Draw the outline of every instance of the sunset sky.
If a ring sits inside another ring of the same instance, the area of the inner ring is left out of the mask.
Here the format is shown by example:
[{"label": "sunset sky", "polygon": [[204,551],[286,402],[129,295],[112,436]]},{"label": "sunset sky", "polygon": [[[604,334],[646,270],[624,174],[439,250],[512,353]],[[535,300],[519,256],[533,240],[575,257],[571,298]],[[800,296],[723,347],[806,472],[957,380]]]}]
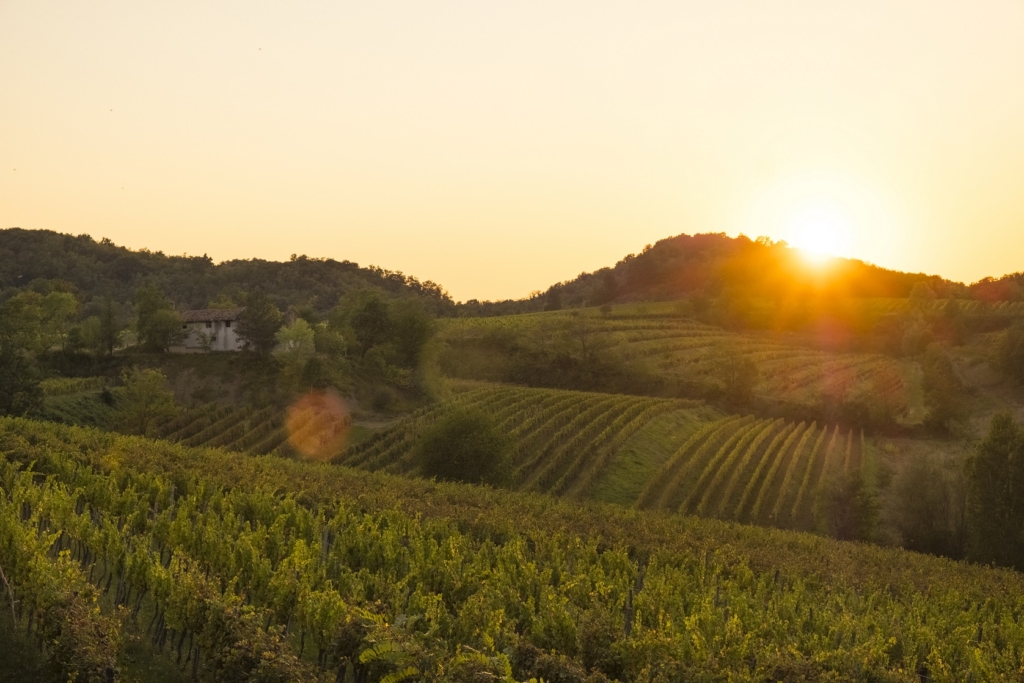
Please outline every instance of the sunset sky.
[{"label": "sunset sky", "polygon": [[131,247],[230,258],[287,259],[292,252],[369,263],[438,281],[458,300],[517,297],[615,261],[661,238],[684,232],[762,235],[903,270],[924,271],[967,282],[1024,269],[1024,1],[962,1],[605,2],[188,2],[58,3],[3,0],[0,11],[0,226],[87,234]]}]

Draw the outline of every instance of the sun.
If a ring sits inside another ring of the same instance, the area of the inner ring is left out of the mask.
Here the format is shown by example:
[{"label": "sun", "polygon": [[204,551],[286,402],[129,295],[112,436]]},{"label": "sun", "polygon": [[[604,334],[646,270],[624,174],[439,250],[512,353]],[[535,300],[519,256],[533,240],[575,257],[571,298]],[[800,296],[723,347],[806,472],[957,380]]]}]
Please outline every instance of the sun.
[{"label": "sun", "polygon": [[807,260],[816,265],[825,264],[833,258],[847,253],[853,231],[852,220],[840,207],[825,201],[815,201],[796,207],[785,221],[788,243],[802,252]]},{"label": "sun", "polygon": [[828,268],[837,256],[849,258],[869,252],[879,253],[891,247],[893,234],[897,231],[896,215],[884,194],[863,179],[840,172],[818,169],[777,176],[751,194],[749,201],[738,202],[737,232],[749,235],[762,235],[785,242],[797,250],[808,265],[817,268]]}]

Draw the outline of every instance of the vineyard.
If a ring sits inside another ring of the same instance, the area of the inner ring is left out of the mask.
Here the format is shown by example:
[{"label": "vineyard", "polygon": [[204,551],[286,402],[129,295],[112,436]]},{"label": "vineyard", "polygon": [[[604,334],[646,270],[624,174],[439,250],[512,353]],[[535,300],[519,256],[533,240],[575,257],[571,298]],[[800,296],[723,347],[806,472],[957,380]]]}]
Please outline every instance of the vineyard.
[{"label": "vineyard", "polygon": [[243,408],[202,405],[184,411],[176,417],[162,422],[155,431],[154,437],[188,446],[215,447],[255,455],[275,453],[286,455],[293,453],[288,440],[300,442],[314,440],[321,436],[333,435],[339,427],[337,416],[326,411],[317,411],[315,405],[291,424],[291,433],[285,423],[285,412],[275,406],[256,408],[249,406]]},{"label": "vineyard", "polygon": [[85,392],[99,391],[109,384],[110,380],[104,377],[61,377],[42,380],[39,385],[44,396],[50,397],[63,396]]},{"label": "vineyard", "polygon": [[831,477],[850,473],[863,467],[870,452],[864,434],[811,424],[732,416],[708,424],[696,432],[668,458],[637,499],[636,506],[643,508],[662,509],[757,524],[807,530],[812,528],[812,506],[816,495]]},{"label": "vineyard", "polygon": [[513,487],[518,490],[544,492],[575,497],[586,497],[614,460],[620,448],[637,432],[653,420],[669,413],[681,414],[689,423],[696,424],[712,412],[698,402],[607,394],[485,385],[463,391],[449,401],[422,409],[391,429],[347,450],[334,460],[337,464],[398,474],[416,474],[415,445],[426,428],[451,411],[469,407],[489,414],[500,432],[509,435],[515,445]]},{"label": "vineyard", "polygon": [[601,350],[632,363],[643,363],[652,374],[673,379],[681,386],[701,390],[722,385],[723,367],[740,359],[754,361],[760,377],[754,393],[776,401],[812,405],[829,396],[883,395],[896,414],[906,408],[908,368],[901,362],[879,354],[831,353],[785,342],[769,335],[739,334],[689,319],[670,315],[671,310],[650,306],[630,308],[607,318],[592,310],[448,321],[444,337],[458,349],[490,335],[520,334],[524,343],[538,346],[560,335],[571,346],[586,347],[591,354]]},{"label": "vineyard", "polygon": [[0,559],[13,603],[4,618],[46,642],[45,654],[64,679],[106,681],[132,677],[133,660],[124,655],[127,640],[143,643],[165,667],[204,681],[450,681],[539,679],[564,681],[763,680],[912,681],[1015,680],[1024,664],[1024,583],[1019,574],[888,549],[843,543],[803,534],[605,507],[592,509],[536,497],[298,462],[195,449],[91,430],[0,418]]},{"label": "vineyard", "polygon": [[[513,488],[579,498],[614,499],[640,507],[801,530],[813,529],[812,509],[817,494],[834,477],[861,470],[872,453],[863,432],[802,422],[735,416],[717,418],[716,412],[692,402],[594,393],[495,386],[470,386],[447,402],[423,409],[389,430],[345,451],[333,461],[342,465],[397,474],[417,474],[415,447],[424,430],[447,413],[467,406],[488,413],[501,431],[511,435],[515,444]],[[671,425],[652,447],[660,466],[651,470],[640,491],[595,495],[595,490],[616,485],[608,481],[622,454],[656,422]]]}]

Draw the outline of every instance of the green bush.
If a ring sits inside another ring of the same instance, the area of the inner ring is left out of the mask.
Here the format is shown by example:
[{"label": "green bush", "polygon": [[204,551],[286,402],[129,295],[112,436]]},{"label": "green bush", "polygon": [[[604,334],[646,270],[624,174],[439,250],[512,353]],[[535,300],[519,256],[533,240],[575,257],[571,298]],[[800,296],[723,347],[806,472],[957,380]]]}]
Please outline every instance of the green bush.
[{"label": "green bush", "polygon": [[491,419],[483,412],[468,410],[455,412],[440,420],[426,432],[420,443],[418,457],[423,474],[443,480],[471,483],[484,483],[496,486],[502,486],[508,483],[511,475],[511,441],[497,431]]}]

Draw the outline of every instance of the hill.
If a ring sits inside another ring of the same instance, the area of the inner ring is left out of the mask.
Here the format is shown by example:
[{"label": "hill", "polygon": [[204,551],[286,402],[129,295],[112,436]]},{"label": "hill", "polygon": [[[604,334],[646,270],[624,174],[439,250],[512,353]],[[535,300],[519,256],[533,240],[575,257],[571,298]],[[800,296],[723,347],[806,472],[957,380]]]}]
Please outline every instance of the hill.
[{"label": "hill", "polygon": [[[801,253],[782,242],[774,243],[764,239],[751,240],[743,235],[732,239],[724,234],[682,234],[648,245],[640,254],[629,254],[613,266],[582,274],[571,280],[554,284],[544,292],[519,301],[489,302],[468,301],[458,307],[467,314],[497,315],[635,301],[659,301],[679,299],[698,294],[714,297],[729,291],[776,300],[833,301],[838,298],[906,298],[918,283],[926,283],[939,298],[970,297],[971,289],[938,276],[889,270],[853,259],[831,258],[825,266],[812,266]],[[1002,294],[1007,288],[989,287],[985,290],[988,301]]]},{"label": "hill", "polygon": [[281,309],[308,306],[321,313],[329,311],[346,292],[370,286],[421,298],[439,313],[450,309],[453,301],[438,284],[375,267],[362,267],[352,262],[294,256],[291,261],[231,260],[216,264],[207,256],[169,256],[159,251],[133,250],[117,246],[107,239],[97,242],[87,235],[76,236],[48,231],[12,228],[0,231],[0,299],[5,290],[24,287],[36,280],[60,280],[71,284],[87,300],[105,296],[123,304],[132,301],[135,290],[144,283],[155,284],[180,307],[197,309],[206,307],[219,296],[240,299],[242,294],[261,287]]},{"label": "hill", "polygon": [[[180,667],[203,680],[244,680],[260,671],[260,680],[450,680],[665,681],[669,680],[886,681],[1012,679],[1020,671],[1024,637],[1019,621],[1024,580],[1015,572],[961,564],[913,553],[695,518],[560,503],[541,497],[209,450],[198,450],[89,430],[7,418],[0,420],[3,489],[0,495],[0,561],[19,601],[18,625],[55,638],[45,652],[59,670],[101,675],[133,672],[122,643],[138,642],[169,670]],[[65,619],[54,632],[50,618]]]},{"label": "hill", "polygon": [[431,425],[449,413],[470,406],[489,415],[499,431],[514,441],[512,489],[548,493],[579,500],[588,499],[786,528],[814,530],[812,508],[835,479],[875,469],[870,442],[860,430],[804,422],[725,415],[694,402],[596,393],[469,385],[451,400],[427,408],[338,455],[335,464],[397,474],[422,474],[414,456],[418,442]]},{"label": "hill", "polygon": [[840,420],[858,424],[889,423],[898,418],[914,420],[908,413],[920,372],[913,358],[895,358],[879,353],[839,353],[815,348],[815,340],[789,335],[758,332],[738,333],[694,319],[692,311],[669,304],[646,304],[532,314],[446,321],[440,334],[446,345],[439,359],[448,376],[540,386],[710,399],[777,416],[824,421]]},{"label": "hill", "polygon": [[483,385],[464,390],[449,401],[428,407],[338,456],[334,462],[344,465],[401,474],[418,472],[419,465],[414,459],[415,449],[424,431],[441,417],[467,406],[490,415],[498,431],[514,442],[513,486],[521,490],[553,493],[579,498],[587,497],[614,463],[620,450],[632,436],[652,422],[663,418],[673,423],[679,432],[685,433],[716,414],[698,402],[619,395]]}]

